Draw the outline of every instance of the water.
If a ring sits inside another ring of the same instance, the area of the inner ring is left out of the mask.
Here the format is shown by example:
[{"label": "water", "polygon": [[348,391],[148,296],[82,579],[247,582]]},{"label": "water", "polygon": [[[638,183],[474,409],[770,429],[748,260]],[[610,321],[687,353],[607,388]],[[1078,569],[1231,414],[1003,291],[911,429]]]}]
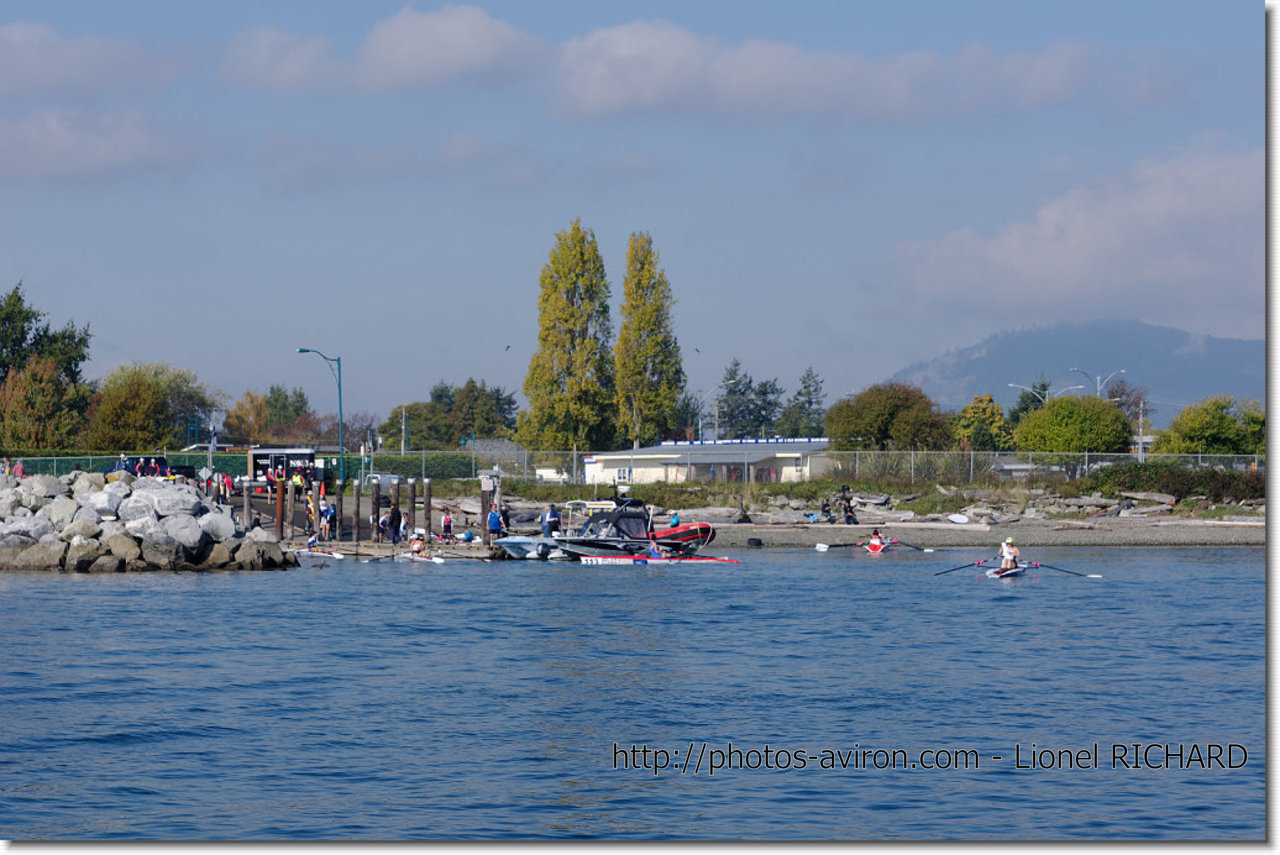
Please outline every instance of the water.
[{"label": "water", "polygon": [[[877,839],[1264,839],[1265,565],[1262,549],[1056,549],[1030,558],[1106,578],[1080,578],[1042,568],[1017,581],[993,581],[969,571],[933,573],[984,556],[963,550],[869,556],[851,551],[740,551],[741,565],[633,569],[532,562],[406,564],[341,562],[289,572],[109,575],[0,574],[5,615],[0,634],[0,837],[14,839],[347,839],[480,838]],[[1112,768],[1111,744],[1242,746],[1248,761],[1236,768]],[[1014,752],[1084,750],[1099,742],[1100,768],[1017,769]],[[863,768],[821,769],[821,759],[858,748]],[[874,768],[898,749],[918,768]],[[920,769],[925,750],[958,768]]]}]

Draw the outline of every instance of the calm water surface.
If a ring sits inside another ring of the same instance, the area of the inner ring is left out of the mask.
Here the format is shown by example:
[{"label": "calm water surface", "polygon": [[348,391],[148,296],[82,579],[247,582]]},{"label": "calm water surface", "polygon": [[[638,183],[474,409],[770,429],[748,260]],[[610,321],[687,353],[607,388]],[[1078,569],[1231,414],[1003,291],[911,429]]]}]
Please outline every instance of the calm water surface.
[{"label": "calm water surface", "polygon": [[[1106,578],[1084,579],[1043,568],[1015,582],[987,580],[972,570],[932,574],[986,556],[968,549],[866,556],[849,551],[739,551],[740,565],[638,569],[535,562],[341,563],[277,573],[78,575],[0,573],[0,837],[12,839],[278,839],[537,838],[890,839],[1264,839],[1265,558],[1263,550],[1055,549],[1029,558]],[[1179,743],[1192,768],[1112,768],[1112,744],[1137,744],[1156,765]],[[1036,752],[1088,752],[1099,742],[1099,768],[1018,769]],[[1192,751],[1233,744],[1239,769],[1201,768]],[[917,768],[874,768],[897,751]],[[839,750],[848,768],[821,768]]]}]

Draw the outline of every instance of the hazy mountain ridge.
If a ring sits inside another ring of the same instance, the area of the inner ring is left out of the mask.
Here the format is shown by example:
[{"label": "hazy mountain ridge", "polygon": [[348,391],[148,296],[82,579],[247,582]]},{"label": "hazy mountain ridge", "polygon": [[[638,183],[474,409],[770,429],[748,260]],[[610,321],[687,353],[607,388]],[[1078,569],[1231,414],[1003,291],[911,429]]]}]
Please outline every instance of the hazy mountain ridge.
[{"label": "hazy mountain ridge", "polygon": [[1242,399],[1254,398],[1265,404],[1266,380],[1266,340],[1224,339],[1131,320],[1104,320],[998,332],[973,346],[949,352],[932,360],[912,364],[888,379],[919,387],[944,410],[962,409],[975,395],[990,394],[1005,407],[1016,401],[1022,390],[1008,386],[1012,383],[1030,387],[1043,375],[1050,383],[1050,394],[1076,384],[1088,387],[1074,393],[1094,392],[1095,382],[1070,369],[1077,368],[1100,380],[1117,371],[1132,386],[1145,388],[1154,413],[1150,414],[1154,427],[1164,427],[1187,405],[1221,392]]}]

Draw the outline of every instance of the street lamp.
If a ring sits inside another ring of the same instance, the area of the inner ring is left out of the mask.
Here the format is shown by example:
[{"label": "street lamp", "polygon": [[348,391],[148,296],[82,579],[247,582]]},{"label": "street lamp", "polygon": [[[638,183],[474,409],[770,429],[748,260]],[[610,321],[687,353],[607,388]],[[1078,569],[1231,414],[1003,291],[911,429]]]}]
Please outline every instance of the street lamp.
[{"label": "street lamp", "polygon": [[334,375],[337,383],[338,399],[338,411],[339,417],[338,434],[340,455],[339,474],[339,483],[345,483],[345,448],[343,442],[343,419],[341,365],[341,357],[332,358],[327,356],[320,351],[308,348],[298,348],[297,353],[313,353],[319,356],[327,362],[330,370]]},{"label": "street lamp", "polygon": [[1100,381],[1096,378],[1088,373],[1078,368],[1071,368],[1070,371],[1080,374],[1089,379],[1094,381],[1096,385],[1096,393],[1097,397],[1102,397],[1102,390],[1112,378],[1118,374],[1127,373],[1125,369],[1120,369],[1109,374],[1105,379]]},{"label": "street lamp", "polygon": [[1035,389],[1017,384],[1009,383],[1008,386],[1025,390],[1030,392],[1041,400],[1042,404],[1046,404],[1048,399],[1072,390],[1086,388],[1082,385],[1071,386],[1046,395],[1042,395]]}]

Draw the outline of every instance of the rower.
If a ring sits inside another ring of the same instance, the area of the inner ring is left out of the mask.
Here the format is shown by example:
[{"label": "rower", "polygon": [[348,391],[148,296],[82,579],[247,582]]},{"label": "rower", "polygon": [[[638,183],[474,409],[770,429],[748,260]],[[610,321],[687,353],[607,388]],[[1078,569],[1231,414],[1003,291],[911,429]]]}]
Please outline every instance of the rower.
[{"label": "rower", "polygon": [[874,529],[868,541],[873,545],[879,546],[883,544],[883,537],[881,532],[878,527]]},{"label": "rower", "polygon": [[1013,545],[1013,539],[1010,535],[1000,546],[1001,570],[1008,570],[1016,569],[1017,565],[1017,560],[1020,556],[1020,552],[1018,548]]}]

